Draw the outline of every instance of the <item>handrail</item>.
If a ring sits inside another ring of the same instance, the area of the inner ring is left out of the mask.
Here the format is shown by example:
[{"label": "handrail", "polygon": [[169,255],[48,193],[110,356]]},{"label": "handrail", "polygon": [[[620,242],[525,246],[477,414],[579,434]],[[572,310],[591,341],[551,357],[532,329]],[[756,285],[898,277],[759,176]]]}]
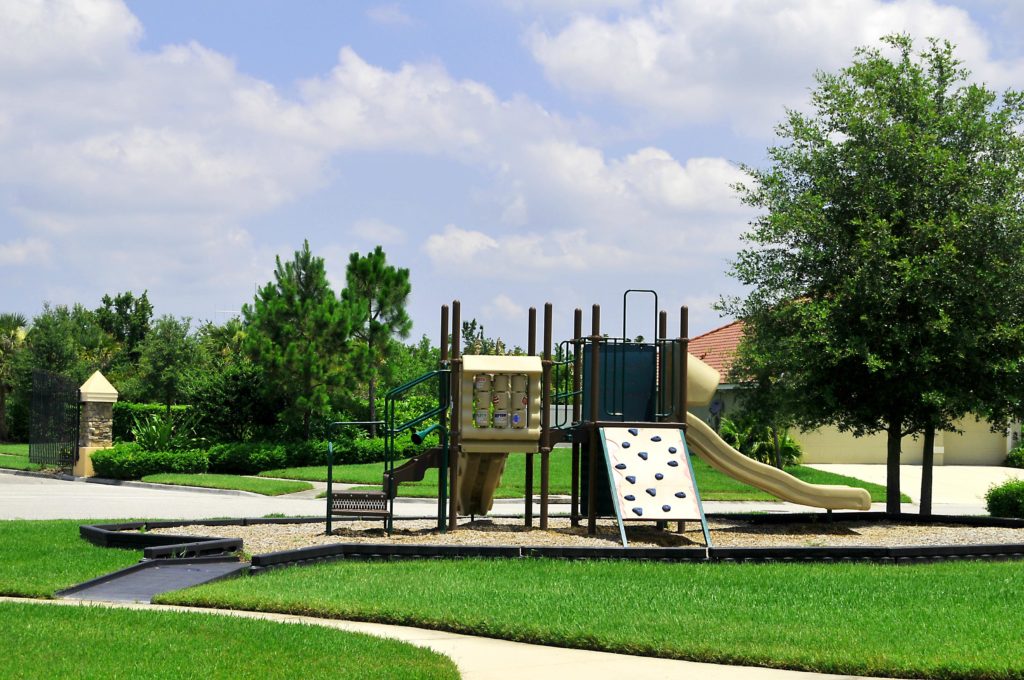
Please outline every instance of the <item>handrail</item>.
[{"label": "handrail", "polygon": [[437,375],[450,373],[451,369],[435,369],[388,391],[385,395],[386,399],[395,397],[424,382]]}]

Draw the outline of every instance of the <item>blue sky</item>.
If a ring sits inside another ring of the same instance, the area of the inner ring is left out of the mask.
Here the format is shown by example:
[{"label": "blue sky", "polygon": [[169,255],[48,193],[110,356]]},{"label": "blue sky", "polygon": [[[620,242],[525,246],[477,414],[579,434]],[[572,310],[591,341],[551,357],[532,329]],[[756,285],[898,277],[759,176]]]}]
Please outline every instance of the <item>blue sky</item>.
[{"label": "blue sky", "polygon": [[[870,0],[676,1],[606,0],[439,0],[435,2],[120,0],[8,0],[0,9],[0,247],[0,310],[36,314],[45,302],[96,306],[104,293],[148,290],[157,313],[223,321],[271,278],[276,254],[288,258],[307,238],[340,289],[348,254],[383,244],[392,263],[412,269],[414,334],[436,337],[439,305],[459,297],[465,314],[511,344],[525,344],[526,308],[554,303],[557,337],[569,333],[573,308],[602,303],[607,330],[621,329],[621,295],[626,288],[656,288],[663,309],[689,304],[694,335],[725,322],[710,307],[721,296],[740,292],[726,272],[752,213],[738,202],[729,186],[743,177],[738,164],[761,165],[785,107],[805,107],[814,70],[835,70],[850,62],[854,49],[890,32],[949,38],[977,79],[998,90],[1024,87],[1024,2],[1000,1]],[[651,307],[643,301],[630,316],[628,334],[649,333]]]}]

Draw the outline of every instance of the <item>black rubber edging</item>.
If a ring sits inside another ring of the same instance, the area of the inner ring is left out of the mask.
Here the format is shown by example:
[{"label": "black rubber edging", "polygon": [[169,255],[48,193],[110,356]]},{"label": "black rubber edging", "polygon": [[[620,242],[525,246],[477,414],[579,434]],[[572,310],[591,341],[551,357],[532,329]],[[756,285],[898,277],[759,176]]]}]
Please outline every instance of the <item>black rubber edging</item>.
[{"label": "black rubber edging", "polygon": [[157,559],[163,560],[175,558],[189,558],[193,559],[239,552],[243,549],[243,539],[235,538],[218,538],[174,544],[148,547],[144,548],[144,559],[152,560]]},{"label": "black rubber edging", "polygon": [[[301,548],[253,556],[250,564],[253,572],[284,566],[309,564],[346,559],[367,560],[488,558],[507,559],[540,558],[582,560],[605,559],[677,562],[826,562],[868,562],[903,565],[948,560],[1024,560],[1024,544],[917,546],[887,547],[883,546],[730,548],[704,547],[659,548],[427,545],[341,543]],[[191,548],[199,549],[205,543],[241,540],[118,532],[146,527],[161,528],[190,525],[209,526],[316,523],[325,521],[322,517],[307,518],[252,518],[209,520],[186,520],[81,526],[82,535],[99,544],[120,547],[164,547],[164,553]],[[788,524],[883,520],[907,524],[933,523],[1024,528],[1024,520],[963,516],[931,516],[926,518],[912,514],[891,515],[883,512],[846,512],[842,513],[762,514],[711,514],[708,519],[732,519],[765,524]]]}]

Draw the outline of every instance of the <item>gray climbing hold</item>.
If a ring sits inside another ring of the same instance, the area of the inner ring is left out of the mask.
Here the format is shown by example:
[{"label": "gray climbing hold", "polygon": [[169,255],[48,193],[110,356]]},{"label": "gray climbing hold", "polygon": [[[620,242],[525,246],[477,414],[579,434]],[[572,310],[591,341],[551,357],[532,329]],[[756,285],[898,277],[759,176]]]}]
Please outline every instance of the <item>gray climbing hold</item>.
[{"label": "gray climbing hold", "polygon": [[627,468],[626,464],[622,463],[618,463],[620,464],[615,465],[615,468],[619,470],[624,470]]},{"label": "gray climbing hold", "polygon": [[635,507],[631,510],[637,515],[642,517],[643,511],[644,510],[640,507]]},{"label": "gray climbing hold", "polygon": [[677,449],[676,447],[672,447],[670,446],[668,450],[669,452],[669,453],[673,454],[677,453]]},{"label": "gray climbing hold", "polygon": [[658,491],[654,488],[647,488],[646,491],[650,496],[655,497],[657,492]]},{"label": "gray climbing hold", "polygon": [[656,480],[660,480],[664,479],[664,475],[661,473],[656,473],[655,476]]},{"label": "gray climbing hold", "polygon": [[638,429],[636,428],[629,428],[628,431],[631,435],[636,436],[638,435]]},{"label": "gray climbing hold", "polygon": [[630,448],[630,443],[627,441],[621,443],[622,448]]},{"label": "gray climbing hold", "polygon": [[633,501],[635,500],[635,496],[633,494],[629,494],[624,496],[624,499],[628,501]]},{"label": "gray climbing hold", "polygon": [[642,451],[638,453],[639,458],[643,460],[648,460],[648,454],[646,451]]},{"label": "gray climbing hold", "polygon": [[675,493],[675,497],[680,498],[686,498],[687,496],[685,492],[680,491]]},{"label": "gray climbing hold", "polygon": [[679,462],[675,460],[672,460],[667,462],[670,467],[677,467],[679,464]]},{"label": "gray climbing hold", "polygon": [[655,435],[651,437],[651,441],[654,442],[659,442],[663,439],[658,435]]},{"label": "gray climbing hold", "polygon": [[665,512],[669,512],[671,510],[671,506],[666,504],[662,506],[662,510]]},{"label": "gray climbing hold", "polygon": [[631,475],[627,476],[626,475],[626,480],[630,483],[632,484],[636,482],[636,477]]}]

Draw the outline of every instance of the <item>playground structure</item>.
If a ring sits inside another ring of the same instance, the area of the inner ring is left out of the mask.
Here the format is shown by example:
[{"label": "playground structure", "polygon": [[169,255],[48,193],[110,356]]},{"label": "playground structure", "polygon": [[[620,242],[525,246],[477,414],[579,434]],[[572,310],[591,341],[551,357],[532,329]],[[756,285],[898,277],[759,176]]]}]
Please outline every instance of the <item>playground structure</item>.
[{"label": "playground structure", "polygon": [[[534,456],[540,455],[539,528],[548,529],[551,455],[571,455],[571,525],[587,522],[588,534],[595,534],[599,516],[616,518],[623,546],[627,546],[625,521],[679,522],[700,521],[707,547],[712,543],[689,456],[692,449],[714,469],[789,502],[827,509],[869,510],[870,494],[860,488],[808,484],[779,469],[754,461],[731,447],[711,428],[687,409],[710,403],[720,380],[719,373],[688,353],[688,310],[681,306],[678,337],[669,338],[667,312],[659,311],[657,293],[645,289],[624,292],[621,338],[602,335],[600,306],[593,305],[590,335],[583,335],[583,311],[575,309],[573,338],[552,347],[552,304],[544,304],[543,351],[537,354],[537,310],[530,307],[527,356],[462,355],[460,301],[441,307],[440,367],[386,393],[383,422],[386,456],[381,492],[333,491],[333,443],[328,455],[327,534],[335,517],[371,517],[383,520],[388,534],[393,530],[394,502],[400,483],[422,480],[428,469],[438,468],[438,531],[456,530],[458,517],[488,514],[509,455],[526,455],[524,524],[533,527]],[[656,333],[653,342],[626,338],[627,304],[631,294],[653,295]],[[437,406],[404,423],[396,423],[395,405],[411,389],[429,381],[437,387]],[[411,429],[416,442],[437,431],[440,444],[396,467],[395,436]]]}]

